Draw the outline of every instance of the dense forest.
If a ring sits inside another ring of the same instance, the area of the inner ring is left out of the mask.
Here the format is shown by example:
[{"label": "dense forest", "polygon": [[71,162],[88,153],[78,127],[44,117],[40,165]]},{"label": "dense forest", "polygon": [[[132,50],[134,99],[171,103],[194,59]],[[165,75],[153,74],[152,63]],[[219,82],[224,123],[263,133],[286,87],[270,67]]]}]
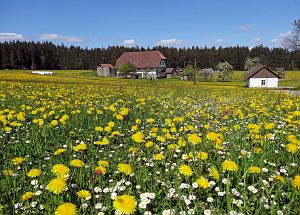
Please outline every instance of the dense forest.
[{"label": "dense forest", "polygon": [[56,45],[50,42],[29,42],[13,41],[0,43],[0,68],[3,69],[56,69],[96,69],[97,65],[104,63],[110,63],[114,65],[116,60],[123,52],[130,51],[160,50],[167,58],[167,67],[183,68],[186,64],[193,64],[196,57],[197,67],[202,68],[210,67],[214,68],[218,62],[228,61],[232,65],[235,70],[244,70],[245,62],[247,57],[259,57],[262,64],[267,65],[274,69],[281,67],[287,70],[294,70],[300,67],[300,50],[292,52],[282,48],[271,48],[260,46],[255,47],[251,49],[243,46],[225,47],[210,47],[212,48],[194,46],[187,48],[163,47],[159,46],[151,48],[135,47],[113,46],[105,48],[95,48],[91,49],[71,46],[69,47],[63,45]]}]

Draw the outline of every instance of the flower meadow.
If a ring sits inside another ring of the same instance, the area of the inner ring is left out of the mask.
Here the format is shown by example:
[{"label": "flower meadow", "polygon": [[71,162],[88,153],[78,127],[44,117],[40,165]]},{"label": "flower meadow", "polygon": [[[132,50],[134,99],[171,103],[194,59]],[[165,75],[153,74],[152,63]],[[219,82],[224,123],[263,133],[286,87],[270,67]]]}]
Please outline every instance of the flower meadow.
[{"label": "flower meadow", "polygon": [[58,215],[81,214],[161,214],[165,215],[204,214],[298,214],[300,210],[300,99],[286,94],[261,90],[221,87],[184,87],[118,86],[104,86],[92,84],[74,84],[10,82],[0,82],[0,214],[54,214]]}]

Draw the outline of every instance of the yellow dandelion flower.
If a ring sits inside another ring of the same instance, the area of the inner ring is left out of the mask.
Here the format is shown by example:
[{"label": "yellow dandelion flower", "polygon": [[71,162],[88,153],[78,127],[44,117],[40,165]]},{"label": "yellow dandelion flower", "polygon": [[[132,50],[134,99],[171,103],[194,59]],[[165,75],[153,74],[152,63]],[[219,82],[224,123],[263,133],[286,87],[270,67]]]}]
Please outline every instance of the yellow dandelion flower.
[{"label": "yellow dandelion flower", "polygon": [[137,204],[133,196],[127,195],[117,196],[116,200],[114,200],[113,205],[114,209],[118,211],[122,214],[129,215],[134,214],[135,210],[136,210],[136,206]]},{"label": "yellow dandelion flower", "polygon": [[248,168],[248,172],[253,174],[257,174],[261,173],[261,168],[257,166],[251,166]]},{"label": "yellow dandelion flower", "polygon": [[78,197],[88,200],[91,198],[91,193],[87,190],[81,190],[76,193],[78,196]]},{"label": "yellow dandelion flower", "polygon": [[95,127],[95,131],[103,132],[102,131],[104,130],[103,127]]},{"label": "yellow dandelion flower", "polygon": [[129,113],[129,109],[127,108],[121,108],[120,114],[123,116],[127,116]]},{"label": "yellow dandelion flower", "polygon": [[110,132],[111,134],[112,128],[113,127],[108,126],[107,125],[104,129],[105,132],[109,134]]},{"label": "yellow dandelion flower", "polygon": [[121,120],[125,119],[124,118],[123,115],[119,114],[117,114],[116,117],[116,119]]},{"label": "yellow dandelion flower", "polygon": [[285,182],[285,180],[283,176],[279,175],[275,175],[274,178],[279,181],[283,183]]},{"label": "yellow dandelion flower", "polygon": [[56,120],[52,120],[51,123],[52,126],[54,126],[58,125],[58,121]]},{"label": "yellow dandelion flower", "polygon": [[77,151],[82,151],[87,149],[87,145],[84,143],[80,143],[82,144],[79,144],[74,147],[74,151],[79,152]]},{"label": "yellow dandelion flower", "polygon": [[28,177],[34,178],[40,176],[42,172],[40,169],[34,168],[30,170],[27,174]]},{"label": "yellow dandelion flower", "polygon": [[296,175],[292,182],[292,186],[295,188],[299,189],[300,191],[300,175]]},{"label": "yellow dandelion flower", "polygon": [[154,145],[155,144],[151,141],[147,141],[145,144],[145,147],[148,148]]},{"label": "yellow dandelion flower", "polygon": [[159,136],[155,139],[160,142],[165,142],[165,138],[161,136]]},{"label": "yellow dandelion flower", "polygon": [[71,137],[73,137],[77,134],[75,132],[71,131],[70,131],[68,135]]},{"label": "yellow dandelion flower", "polygon": [[47,188],[49,191],[55,194],[59,194],[63,192],[67,187],[66,181],[62,178],[56,178],[54,179],[53,179],[48,183]]},{"label": "yellow dandelion flower", "polygon": [[4,127],[4,129],[2,129],[6,132],[8,132],[12,131],[12,128],[10,127],[6,127],[8,126]]},{"label": "yellow dandelion flower", "polygon": [[131,128],[132,131],[135,131],[139,128],[135,125],[133,125]]},{"label": "yellow dandelion flower", "polygon": [[255,147],[257,148],[254,148],[254,153],[256,154],[260,154],[261,153],[263,149],[259,147]]},{"label": "yellow dandelion flower", "polygon": [[12,159],[12,163],[15,165],[17,165],[22,164],[25,160],[25,158],[21,157],[14,157],[16,158]]},{"label": "yellow dandelion flower", "polygon": [[296,140],[296,136],[291,134],[292,135],[288,135],[288,138],[287,138],[289,142],[292,142],[295,138]]},{"label": "yellow dandelion flower", "polygon": [[213,165],[210,169],[209,167],[210,177],[211,175],[214,179],[219,180],[220,178],[220,176],[218,172],[217,167],[216,169]]},{"label": "yellow dandelion flower", "polygon": [[189,154],[183,154],[182,156],[183,160],[186,160],[193,159],[193,154],[191,153],[187,153]]},{"label": "yellow dandelion flower", "polygon": [[178,140],[178,145],[183,147],[186,146],[186,141],[181,137],[179,137]]},{"label": "yellow dandelion flower", "polygon": [[5,169],[7,170],[3,170],[3,174],[6,176],[11,176],[15,173],[10,169]]},{"label": "yellow dandelion flower", "polygon": [[199,187],[205,189],[209,187],[209,183],[207,179],[202,176],[195,181],[198,183]]},{"label": "yellow dandelion flower", "polygon": [[83,167],[84,166],[84,162],[82,160],[78,159],[73,159],[72,161],[71,159],[70,165],[74,167]]},{"label": "yellow dandelion flower", "polygon": [[134,147],[130,147],[129,150],[130,153],[136,153],[138,150],[138,148]]},{"label": "yellow dandelion flower", "polygon": [[176,133],[177,131],[176,127],[173,127],[169,130],[173,133]]},{"label": "yellow dandelion flower", "polygon": [[58,155],[63,153],[67,150],[63,148],[60,148],[58,149],[54,152],[54,155]]},{"label": "yellow dandelion flower", "polygon": [[275,124],[274,126],[274,123],[267,123],[269,124],[265,124],[265,129],[268,129],[266,130],[274,128]]},{"label": "yellow dandelion flower", "polygon": [[104,160],[99,160],[98,162],[98,166],[99,165],[106,167],[109,165],[109,162]]},{"label": "yellow dandelion flower", "polygon": [[26,201],[30,199],[34,196],[34,193],[32,192],[26,192],[26,193],[22,195],[21,200],[22,201]]},{"label": "yellow dandelion flower", "polygon": [[228,171],[237,171],[238,169],[238,165],[233,161],[229,160],[225,160],[222,164],[222,166],[223,170]]},{"label": "yellow dandelion flower", "polygon": [[57,176],[64,176],[68,174],[70,170],[68,167],[62,164],[57,164],[53,166],[51,170],[51,172],[55,173]]},{"label": "yellow dandelion flower", "polygon": [[188,177],[194,174],[193,173],[193,172],[191,168],[189,167],[191,166],[185,165],[181,165],[179,169],[180,174],[185,175],[183,176],[188,176]]},{"label": "yellow dandelion flower", "polygon": [[156,121],[152,118],[149,118],[145,121],[148,123],[152,123]]},{"label": "yellow dandelion flower", "polygon": [[107,125],[109,126],[107,127],[111,127],[111,128],[115,126],[115,122],[110,121]]},{"label": "yellow dandelion flower", "polygon": [[64,203],[60,205],[56,208],[55,215],[74,215],[78,214],[78,210],[76,206],[77,205],[75,205],[71,203]]},{"label": "yellow dandelion flower", "polygon": [[125,175],[130,175],[132,172],[132,167],[128,164],[120,163],[122,164],[118,164],[118,170],[121,172],[127,174]]},{"label": "yellow dandelion flower", "polygon": [[208,134],[207,132],[206,138],[211,141],[215,141],[216,139],[220,137],[220,134],[213,132],[209,132]]},{"label": "yellow dandelion flower", "polygon": [[97,168],[96,166],[96,172],[98,172],[100,174],[106,174],[107,171],[105,167],[101,165],[100,164]]},{"label": "yellow dandelion flower", "polygon": [[202,141],[201,137],[200,137],[196,134],[190,134],[188,137],[188,141],[194,145],[201,143]]},{"label": "yellow dandelion flower", "polygon": [[165,156],[164,155],[159,153],[160,154],[156,154],[155,156],[155,160],[164,160]]},{"label": "yellow dandelion flower", "polygon": [[133,135],[132,136],[132,140],[137,143],[141,143],[144,142],[144,138],[145,138],[143,133],[142,132],[138,132]]},{"label": "yellow dandelion flower", "polygon": [[96,141],[96,144],[99,145],[108,145],[109,144],[109,140],[107,138],[103,138],[102,141]]},{"label": "yellow dandelion flower", "polygon": [[248,152],[244,150],[243,151],[242,149],[241,154],[243,157],[247,157],[248,156]]},{"label": "yellow dandelion flower", "polygon": [[179,148],[180,147],[176,144],[170,144],[166,147],[170,150],[175,150]]},{"label": "yellow dandelion flower", "polygon": [[290,143],[286,145],[286,150],[291,153],[295,153],[299,150],[297,145],[292,143]]},{"label": "yellow dandelion flower", "polygon": [[204,160],[208,159],[208,154],[205,152],[201,151],[197,153],[197,158],[200,158],[198,159]]}]

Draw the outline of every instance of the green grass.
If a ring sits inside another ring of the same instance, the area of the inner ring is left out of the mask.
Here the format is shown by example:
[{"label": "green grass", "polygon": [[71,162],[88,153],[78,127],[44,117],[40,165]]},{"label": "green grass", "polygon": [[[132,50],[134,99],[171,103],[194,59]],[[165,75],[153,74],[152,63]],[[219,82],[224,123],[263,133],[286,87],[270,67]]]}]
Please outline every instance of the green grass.
[{"label": "green grass", "polygon": [[[134,198],[137,206],[135,214],[143,214],[147,209],[154,214],[167,214],[165,210],[172,209],[176,215],[181,211],[195,210],[195,214],[204,214],[204,210],[210,210],[212,214],[231,214],[235,211],[245,214],[278,214],[278,211],[294,215],[299,213],[299,190],[292,182],[300,172],[299,165],[300,124],[299,99],[288,94],[258,89],[244,89],[239,86],[220,86],[225,84],[244,83],[242,82],[200,82],[195,86],[190,82],[184,82],[176,78],[152,81],[94,77],[92,71],[57,71],[54,76],[33,76],[29,72],[15,71],[16,77],[23,81],[5,81],[0,83],[0,209],[0,214],[54,214],[59,205],[69,202],[77,207],[80,214],[98,214],[100,210],[94,207],[100,203],[107,208],[106,214],[114,214],[113,192],[119,196],[126,194]],[[67,189],[61,189],[57,195],[50,183],[53,179],[64,176]],[[146,209],[138,207],[142,201],[141,194],[154,193],[156,197],[151,200]],[[96,173],[99,159],[107,161],[106,172]],[[69,174],[65,173],[58,174],[54,169],[57,163],[69,168]],[[119,164],[128,164],[132,168],[130,176],[119,169]],[[226,160],[234,161],[238,168],[230,169],[223,166]],[[76,193],[82,190],[89,191],[91,198],[83,199]],[[41,175],[34,178],[28,172],[34,168],[41,169]],[[72,163],[76,157],[86,164],[81,167],[75,167]],[[187,164],[193,174],[187,174],[180,169]],[[250,166],[260,170],[254,174],[249,171]],[[233,204],[234,200],[243,200],[240,206]],[[220,196],[216,187],[223,192],[227,192],[226,196]],[[279,174],[283,177],[284,183],[274,177]],[[96,193],[94,188],[111,191]],[[192,200],[188,203],[182,198],[192,196]],[[36,193],[40,195],[23,196],[29,192]],[[214,167],[215,171],[214,177],[209,171]],[[110,142],[104,146],[104,138]],[[164,160],[156,159],[163,154]],[[262,204],[260,199],[269,199]],[[29,77],[34,78],[37,83],[32,82]],[[201,177],[202,182],[195,183]],[[213,202],[208,202],[208,198],[212,198]],[[64,150],[60,155],[57,150]],[[257,190],[251,191],[250,186]],[[85,149],[79,143],[84,143]],[[68,84],[58,83],[64,81]],[[231,182],[225,184],[224,180]],[[202,156],[205,151],[206,157]]]},{"label": "green grass", "polygon": [[[96,75],[96,71],[90,70],[50,70],[55,73],[51,76],[46,76],[31,74],[31,70],[0,70],[0,80],[3,81],[5,80],[10,81],[22,81],[37,82],[35,81],[44,82],[75,83],[89,83],[100,84],[121,85],[134,84],[138,85],[142,84],[151,85],[155,84],[160,85],[176,85],[189,86],[193,84],[192,81],[181,81],[179,76],[168,79],[163,79],[151,81],[146,78],[137,80],[123,79],[112,77],[99,77]],[[196,78],[197,85],[204,86],[225,86],[240,87],[244,87],[246,83],[244,79],[244,71],[234,71],[233,73],[232,80],[227,82],[218,82],[217,80],[209,81],[205,81],[199,77]],[[279,86],[296,87],[300,87],[300,71],[286,71],[286,78],[279,80]]]}]

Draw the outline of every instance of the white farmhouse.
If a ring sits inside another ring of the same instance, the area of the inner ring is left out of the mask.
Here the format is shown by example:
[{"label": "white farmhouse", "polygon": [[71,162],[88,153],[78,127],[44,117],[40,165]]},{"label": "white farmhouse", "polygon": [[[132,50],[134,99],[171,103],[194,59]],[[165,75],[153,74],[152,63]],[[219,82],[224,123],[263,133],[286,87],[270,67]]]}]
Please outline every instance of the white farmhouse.
[{"label": "white farmhouse", "polygon": [[152,76],[156,76],[158,74],[162,72],[166,69],[166,58],[161,52],[157,51],[143,51],[139,52],[126,52],[124,53],[117,59],[115,67],[118,68],[122,65],[128,63],[129,63],[133,64],[136,68],[136,74],[137,74],[142,77]]},{"label": "white farmhouse", "polygon": [[247,81],[247,86],[253,88],[277,88],[278,86],[278,81],[280,78],[278,75],[266,66],[260,66],[258,67],[257,67],[248,73],[245,77]]}]

